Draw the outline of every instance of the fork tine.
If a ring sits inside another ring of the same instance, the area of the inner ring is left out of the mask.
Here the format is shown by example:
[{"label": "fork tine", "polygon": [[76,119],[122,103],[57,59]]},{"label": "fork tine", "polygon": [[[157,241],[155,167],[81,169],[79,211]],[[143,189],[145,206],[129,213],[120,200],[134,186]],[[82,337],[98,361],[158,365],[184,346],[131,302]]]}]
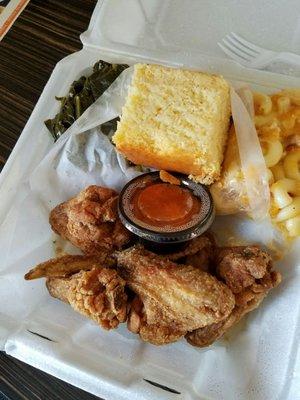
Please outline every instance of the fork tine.
[{"label": "fork tine", "polygon": [[223,51],[225,53],[231,58],[238,62],[239,63],[244,64],[248,64],[248,61],[238,55],[230,49],[229,49],[221,43],[219,42],[218,41],[218,45]]},{"label": "fork tine", "polygon": [[249,49],[258,52],[256,53],[260,53],[264,51],[266,50],[262,48],[253,44],[254,43],[248,42],[248,41],[244,39],[240,36],[233,32],[231,32],[230,35],[231,35],[239,42],[243,45],[247,47]]},{"label": "fork tine", "polygon": [[238,56],[242,57],[245,61],[250,62],[253,57],[253,56],[246,53],[238,48],[231,42],[225,38],[222,41],[224,45]]},{"label": "fork tine", "polygon": [[232,45],[233,46],[243,52],[250,56],[252,58],[257,57],[258,53],[255,51],[250,49],[242,44],[233,37],[230,35],[225,35],[227,36],[223,39],[227,39]]}]

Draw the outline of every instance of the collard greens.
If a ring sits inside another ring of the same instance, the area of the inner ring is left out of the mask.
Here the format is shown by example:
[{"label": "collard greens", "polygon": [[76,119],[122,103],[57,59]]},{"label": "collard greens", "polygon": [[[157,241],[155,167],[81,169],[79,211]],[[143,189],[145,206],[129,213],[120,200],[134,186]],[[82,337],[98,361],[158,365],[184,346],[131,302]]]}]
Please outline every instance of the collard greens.
[{"label": "collard greens", "polygon": [[[55,97],[61,103],[60,110],[53,119],[49,119],[44,122],[53,137],[55,141],[70,127],[73,123],[111,84],[120,74],[128,66],[123,64],[113,64],[100,60],[94,65],[92,74],[86,77],[82,76],[72,84],[67,95],[63,97]],[[113,120],[106,123],[101,126],[103,132],[108,134],[113,129],[116,127],[116,120]]]}]

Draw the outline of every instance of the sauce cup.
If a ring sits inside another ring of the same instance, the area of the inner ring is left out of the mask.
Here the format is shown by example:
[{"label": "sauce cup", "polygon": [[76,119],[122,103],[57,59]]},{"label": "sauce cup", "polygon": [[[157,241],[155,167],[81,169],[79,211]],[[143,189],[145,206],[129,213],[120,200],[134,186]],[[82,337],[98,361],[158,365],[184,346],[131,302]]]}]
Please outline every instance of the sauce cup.
[{"label": "sauce cup", "polygon": [[213,221],[215,216],[214,204],[208,188],[206,186],[196,183],[183,174],[172,173],[179,181],[181,185],[176,185],[161,181],[159,172],[157,171],[143,174],[133,179],[126,184],[122,190],[119,197],[118,208],[119,217],[127,229],[145,241],[153,242],[162,244],[183,243],[195,238],[203,233],[209,228]]}]

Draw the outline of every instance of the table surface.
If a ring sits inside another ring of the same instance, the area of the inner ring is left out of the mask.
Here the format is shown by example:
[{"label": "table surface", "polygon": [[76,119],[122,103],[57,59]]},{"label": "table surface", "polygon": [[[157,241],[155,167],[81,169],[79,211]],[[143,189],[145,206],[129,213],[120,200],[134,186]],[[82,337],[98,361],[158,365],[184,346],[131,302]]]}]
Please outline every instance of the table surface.
[{"label": "table surface", "polygon": [[[32,0],[0,44],[0,170],[2,169],[11,152],[43,89],[56,63],[65,56],[80,49],[81,45],[79,34],[87,28],[96,0]],[[98,398],[10,357],[0,352],[0,400],[38,399],[47,400],[72,400],[76,399],[85,400],[97,399]]]}]

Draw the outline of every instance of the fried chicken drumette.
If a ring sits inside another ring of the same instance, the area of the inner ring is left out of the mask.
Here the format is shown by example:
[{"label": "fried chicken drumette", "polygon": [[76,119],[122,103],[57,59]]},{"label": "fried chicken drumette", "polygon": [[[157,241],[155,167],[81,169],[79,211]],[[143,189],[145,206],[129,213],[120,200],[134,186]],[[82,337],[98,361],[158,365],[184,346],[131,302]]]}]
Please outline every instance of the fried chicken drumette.
[{"label": "fried chicken drumette", "polygon": [[86,254],[103,255],[104,252],[110,252],[114,249],[119,249],[124,245],[128,243],[131,237],[130,233],[123,225],[119,219],[117,211],[118,194],[114,190],[94,185],[87,188],[82,191],[75,197],[57,206],[51,211],[49,220],[52,228],[59,235],[68,240],[74,245],[79,248]]},{"label": "fried chicken drumette", "polygon": [[163,256],[159,256],[146,250],[140,246],[135,246],[127,250],[117,253],[118,271],[129,287],[137,296],[132,302],[128,322],[129,329],[140,334],[142,339],[154,344],[164,344],[177,340],[189,331],[221,321],[229,315],[234,307],[234,296],[225,284],[219,281],[215,277],[192,266],[176,264]]},{"label": "fried chicken drumette", "polygon": [[76,311],[93,320],[102,327],[106,329],[116,328],[120,322],[125,322],[127,315],[127,295],[125,292],[125,281],[120,277],[115,269],[102,267],[104,266],[96,257],[86,256],[72,256],[68,255],[47,261],[39,265],[30,271],[25,275],[25,279],[34,279],[42,277],[46,277],[46,285],[51,296],[70,304]]},{"label": "fried chicken drumette", "polygon": [[280,283],[281,279],[281,274],[272,270],[272,260],[269,254],[263,251],[256,246],[251,246],[241,247],[243,246],[220,249],[216,258],[216,274],[222,279],[235,295],[235,306],[230,315],[222,321],[196,330],[187,334],[186,338],[189,343],[195,346],[202,347],[208,346],[221,337],[229,329],[238,322],[246,314],[258,307],[269,291]]}]

